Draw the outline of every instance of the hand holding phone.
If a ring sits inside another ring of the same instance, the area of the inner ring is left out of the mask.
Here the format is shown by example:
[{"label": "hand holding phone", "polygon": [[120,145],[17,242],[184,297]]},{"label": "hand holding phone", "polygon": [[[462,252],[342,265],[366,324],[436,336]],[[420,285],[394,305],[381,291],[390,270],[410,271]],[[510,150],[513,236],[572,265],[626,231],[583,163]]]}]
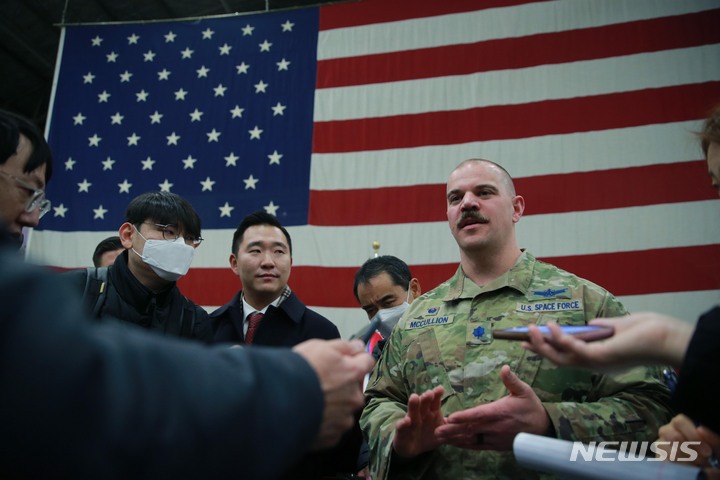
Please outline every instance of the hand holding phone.
[{"label": "hand holding phone", "polygon": [[[589,342],[595,341],[610,337],[615,333],[612,327],[589,325],[559,325],[560,330],[564,333],[584,341]],[[529,331],[527,326],[496,330],[493,330],[493,338],[497,339],[523,341],[530,341]],[[551,333],[548,327],[544,325],[538,325],[537,327],[543,336],[550,337]]]}]

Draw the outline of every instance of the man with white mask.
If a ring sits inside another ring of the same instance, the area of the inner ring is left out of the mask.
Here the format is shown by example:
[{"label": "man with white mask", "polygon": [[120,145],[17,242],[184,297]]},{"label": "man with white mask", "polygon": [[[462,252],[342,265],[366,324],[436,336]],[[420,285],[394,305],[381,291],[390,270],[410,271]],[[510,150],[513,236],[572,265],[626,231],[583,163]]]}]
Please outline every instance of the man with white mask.
[{"label": "man with white mask", "polygon": [[92,268],[67,273],[84,293],[85,304],[93,317],[101,319],[112,318],[165,334],[209,342],[211,338],[207,312],[181,294],[175,282],[188,272],[196,248],[202,243],[200,218],[190,203],[178,195],[168,192],[147,192],[133,199],[126,210],[126,220],[119,229],[120,240],[125,250],[110,267]]},{"label": "man with white mask", "polygon": [[389,336],[393,328],[412,301],[421,295],[421,288],[419,280],[413,277],[407,264],[398,258],[389,254],[371,258],[364,263],[356,273],[353,287],[355,296],[371,323],[377,316],[381,320],[377,330],[379,341],[372,342],[371,352],[377,361],[385,341]]}]

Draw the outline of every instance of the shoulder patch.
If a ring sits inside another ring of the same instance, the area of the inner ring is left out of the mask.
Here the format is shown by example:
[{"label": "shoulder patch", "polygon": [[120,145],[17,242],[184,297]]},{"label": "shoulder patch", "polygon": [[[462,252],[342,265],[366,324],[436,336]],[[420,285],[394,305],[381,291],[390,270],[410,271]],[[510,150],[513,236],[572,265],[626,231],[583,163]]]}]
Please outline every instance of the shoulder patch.
[{"label": "shoulder patch", "polygon": [[537,296],[548,298],[554,297],[560,294],[567,292],[568,288],[559,289],[555,289],[549,288],[546,290],[539,291],[537,290],[533,290],[532,293]]}]

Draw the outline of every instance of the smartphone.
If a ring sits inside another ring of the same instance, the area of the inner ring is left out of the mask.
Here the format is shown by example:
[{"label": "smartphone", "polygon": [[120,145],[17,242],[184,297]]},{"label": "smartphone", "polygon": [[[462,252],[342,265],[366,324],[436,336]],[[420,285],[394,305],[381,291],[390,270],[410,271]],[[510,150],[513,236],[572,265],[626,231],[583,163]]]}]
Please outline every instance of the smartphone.
[{"label": "smartphone", "polygon": [[[586,325],[560,325],[561,332],[572,335],[577,338],[589,342],[595,341],[610,337],[615,333],[613,327]],[[493,330],[493,338],[507,340],[511,340],[530,341],[528,327],[524,326],[498,330]],[[541,325],[537,327],[544,336],[550,336],[550,331],[546,325]]]}]

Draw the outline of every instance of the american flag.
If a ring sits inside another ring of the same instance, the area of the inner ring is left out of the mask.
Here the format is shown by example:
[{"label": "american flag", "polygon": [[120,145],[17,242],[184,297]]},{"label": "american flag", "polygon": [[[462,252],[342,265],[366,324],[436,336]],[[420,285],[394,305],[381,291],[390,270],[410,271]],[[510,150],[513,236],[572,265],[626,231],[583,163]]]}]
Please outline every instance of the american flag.
[{"label": "american flag", "polygon": [[652,309],[691,320],[720,299],[720,204],[711,188],[702,154],[693,135],[712,105],[720,101],[720,11],[718,0],[525,1],[366,0],[314,8],[183,22],[65,27],[48,136],[58,165],[48,192],[54,207],[30,239],[29,254],[39,262],[65,269],[87,266],[96,242],[118,230],[129,199],[148,190],[169,190],[187,198],[202,216],[205,241],[180,289],[195,302],[210,307],[222,305],[237,291],[240,282],[227,267],[232,233],[244,214],[263,208],[277,215],[293,235],[294,263],[289,285],[307,305],[334,320],[345,337],[367,322],[352,295],[352,276],[379,240],[381,253],[406,259],[426,291],[452,275],[460,257],[445,220],[445,182],[451,170],[465,158],[480,157],[500,162],[515,178],[517,191],[526,198],[526,214],[517,226],[519,243],[539,257],[606,287],[634,311]]}]

